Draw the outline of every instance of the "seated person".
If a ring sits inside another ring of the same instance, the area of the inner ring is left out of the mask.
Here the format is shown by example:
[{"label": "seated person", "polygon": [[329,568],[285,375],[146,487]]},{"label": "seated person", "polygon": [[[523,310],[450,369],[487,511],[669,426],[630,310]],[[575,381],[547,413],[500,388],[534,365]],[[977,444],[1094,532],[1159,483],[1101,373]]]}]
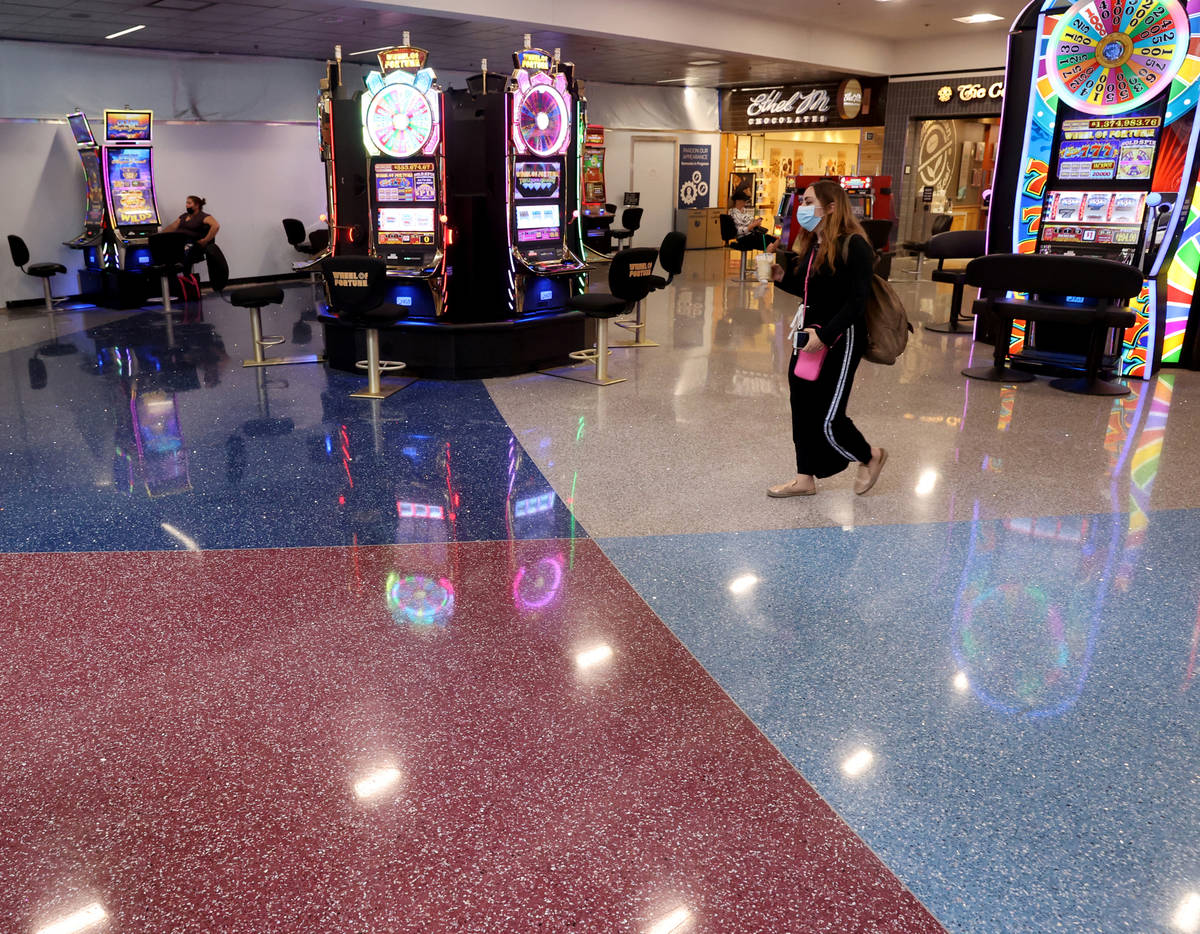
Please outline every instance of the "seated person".
[{"label": "seated person", "polygon": [[215,217],[202,211],[207,201],[196,194],[186,198],[184,213],[161,231],[165,233],[178,232],[192,240],[185,255],[185,271],[190,272],[192,266],[204,259],[206,246],[213,242],[220,226]]},{"label": "seated person", "polygon": [[737,229],[738,236],[737,243],[742,248],[764,250],[777,239],[770,235],[762,225],[763,217],[755,215],[748,207],[749,197],[745,191],[739,190],[732,197],[732,206],[729,213]]}]

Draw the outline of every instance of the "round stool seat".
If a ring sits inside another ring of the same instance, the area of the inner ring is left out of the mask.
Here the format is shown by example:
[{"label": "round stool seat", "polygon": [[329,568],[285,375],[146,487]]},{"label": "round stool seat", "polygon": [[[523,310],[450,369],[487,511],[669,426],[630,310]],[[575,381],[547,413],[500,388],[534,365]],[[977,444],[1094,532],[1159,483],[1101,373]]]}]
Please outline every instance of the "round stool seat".
[{"label": "round stool seat", "polygon": [[632,236],[633,231],[625,228],[610,227],[609,232],[612,237],[619,239],[627,238]]},{"label": "round stool seat", "polygon": [[267,285],[249,286],[231,290],[227,293],[232,305],[240,307],[262,307],[269,304],[281,304],[285,298],[281,286],[267,284]]},{"label": "round stool seat", "polygon": [[629,302],[606,293],[588,293],[582,295],[574,296],[568,299],[568,307],[584,312],[588,317],[599,318],[611,318],[619,316],[625,313],[629,307]]},{"label": "round stool seat", "polygon": [[27,266],[26,271],[31,276],[43,278],[49,278],[57,274],[64,274],[68,271],[65,266],[57,263],[40,263]]}]

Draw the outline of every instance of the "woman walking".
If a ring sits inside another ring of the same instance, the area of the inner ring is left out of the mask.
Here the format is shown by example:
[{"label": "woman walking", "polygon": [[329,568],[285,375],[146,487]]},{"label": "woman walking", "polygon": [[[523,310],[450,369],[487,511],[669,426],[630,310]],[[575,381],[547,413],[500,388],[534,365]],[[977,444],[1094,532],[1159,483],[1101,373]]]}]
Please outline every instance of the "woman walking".
[{"label": "woman walking", "polygon": [[796,214],[800,229],[790,263],[773,266],[773,277],[780,287],[805,302],[793,323],[797,333],[788,373],[797,476],[767,490],[770,497],[813,495],[816,491],[815,480],[841,473],[852,461],[859,464],[854,492],[864,494],[874,486],[887,459],[886,449],[870,446],[845,411],[856,370],[866,345],[866,304],[873,276],[874,252],[854,214],[845,191],[835,182],[819,180],[807,189]]}]

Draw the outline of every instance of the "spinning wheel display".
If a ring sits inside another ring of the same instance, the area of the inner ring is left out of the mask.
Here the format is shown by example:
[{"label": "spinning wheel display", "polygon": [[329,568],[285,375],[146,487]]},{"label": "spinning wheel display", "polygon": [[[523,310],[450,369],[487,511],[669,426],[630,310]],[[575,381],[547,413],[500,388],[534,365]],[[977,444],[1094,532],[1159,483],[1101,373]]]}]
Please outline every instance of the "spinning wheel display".
[{"label": "spinning wheel display", "polygon": [[1051,37],[1046,62],[1048,79],[1062,101],[1080,111],[1096,114],[1119,114],[1136,108],[1169,87],[1185,61],[1191,36],[1187,14],[1178,0],[1079,0],[1061,17]]},{"label": "spinning wheel display", "polygon": [[429,140],[433,130],[434,118],[428,99],[413,86],[406,84],[390,84],[378,91],[368,104],[367,111],[366,128],[372,142],[385,154],[399,158],[406,158],[419,152]]},{"label": "spinning wheel display", "polygon": [[561,149],[568,127],[568,107],[562,95],[554,86],[540,85],[532,88],[521,97],[517,105],[517,127],[523,141],[535,155],[546,157],[555,154]]}]

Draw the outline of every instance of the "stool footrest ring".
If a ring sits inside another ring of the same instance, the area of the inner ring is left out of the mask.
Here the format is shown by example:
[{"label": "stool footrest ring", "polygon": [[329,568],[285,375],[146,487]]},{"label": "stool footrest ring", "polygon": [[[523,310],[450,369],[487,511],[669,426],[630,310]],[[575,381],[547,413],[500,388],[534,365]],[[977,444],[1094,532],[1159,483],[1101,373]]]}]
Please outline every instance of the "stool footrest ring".
[{"label": "stool footrest ring", "polygon": [[265,336],[258,339],[256,342],[259,346],[266,347],[275,346],[286,343],[286,338],[279,336]]},{"label": "stool footrest ring", "polygon": [[[384,361],[380,360],[378,366],[379,372],[388,372],[401,370],[406,368],[406,363],[397,361]],[[356,361],[356,368],[363,370],[369,370],[371,363],[367,360]]]}]

